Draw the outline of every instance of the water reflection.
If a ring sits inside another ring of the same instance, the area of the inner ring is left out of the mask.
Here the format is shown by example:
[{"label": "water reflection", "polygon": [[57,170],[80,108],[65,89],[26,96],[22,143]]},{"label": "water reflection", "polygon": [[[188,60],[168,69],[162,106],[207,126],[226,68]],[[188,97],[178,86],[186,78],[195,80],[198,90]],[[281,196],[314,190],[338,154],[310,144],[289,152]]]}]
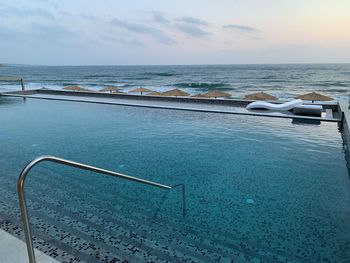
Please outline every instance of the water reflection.
[{"label": "water reflection", "polygon": [[293,118],[292,120],[292,124],[301,125],[320,125],[321,123],[321,121],[320,120],[304,119],[297,118]]},{"label": "water reflection", "polygon": [[25,97],[21,98],[13,97],[6,97],[0,96],[0,107],[4,106],[8,106],[13,104],[17,105],[18,104],[22,104],[26,102],[26,98]]}]

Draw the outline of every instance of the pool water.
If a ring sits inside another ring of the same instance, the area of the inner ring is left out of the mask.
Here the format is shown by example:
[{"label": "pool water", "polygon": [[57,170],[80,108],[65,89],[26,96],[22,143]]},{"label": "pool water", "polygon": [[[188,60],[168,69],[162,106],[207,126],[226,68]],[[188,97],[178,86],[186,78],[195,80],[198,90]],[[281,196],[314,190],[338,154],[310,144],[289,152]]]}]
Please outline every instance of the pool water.
[{"label": "pool water", "polygon": [[62,166],[58,164],[42,163],[31,172],[25,185],[36,247],[64,262],[262,262],[350,262],[350,184],[342,138],[336,123],[323,122],[319,124],[295,123],[288,119],[191,112],[121,106],[11,98],[0,98],[0,227],[18,236],[22,236],[16,190],[16,181],[21,170],[28,161],[40,155],[52,155],[112,170],[169,185],[184,184],[186,188],[186,216],[182,215],[181,188],[175,188],[169,191]]}]

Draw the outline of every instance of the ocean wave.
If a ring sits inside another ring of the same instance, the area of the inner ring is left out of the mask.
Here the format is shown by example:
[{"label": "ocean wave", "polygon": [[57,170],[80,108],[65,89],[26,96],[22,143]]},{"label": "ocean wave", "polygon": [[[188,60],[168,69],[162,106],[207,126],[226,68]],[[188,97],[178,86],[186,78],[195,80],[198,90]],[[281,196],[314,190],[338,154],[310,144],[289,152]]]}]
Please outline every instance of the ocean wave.
[{"label": "ocean wave", "polygon": [[273,79],[277,79],[277,77],[272,75],[267,75],[269,76],[265,76],[258,78],[255,79],[269,80]]},{"label": "ocean wave", "polygon": [[334,82],[330,82],[318,83],[311,84],[312,86],[323,87],[349,87],[350,85],[348,85],[338,81]]},{"label": "ocean wave", "polygon": [[177,75],[178,74],[166,72],[144,72],[146,73],[142,73],[142,75],[147,76],[158,76],[165,77],[169,77]]},{"label": "ocean wave", "polygon": [[64,83],[59,83],[63,86],[69,86],[80,85],[82,85],[76,82],[62,82]]},{"label": "ocean wave", "polygon": [[82,77],[85,78],[107,78],[111,77],[112,78],[116,76],[109,74],[92,74],[90,75],[86,75]]},{"label": "ocean wave", "polygon": [[333,93],[331,92],[342,93],[347,93],[350,91],[347,89],[326,89],[328,90],[324,90],[322,91],[330,92]]},{"label": "ocean wave", "polygon": [[130,81],[134,81],[137,80],[135,81],[141,80],[145,81],[146,80],[151,80],[153,79],[152,76],[134,76],[132,77],[124,77],[124,80]]},{"label": "ocean wave", "polygon": [[233,88],[228,87],[229,85],[225,83],[215,83],[197,82],[185,82],[181,83],[177,83],[172,85],[176,87],[188,88],[192,88],[197,89],[195,88],[202,89],[213,89],[217,88],[230,90]]}]

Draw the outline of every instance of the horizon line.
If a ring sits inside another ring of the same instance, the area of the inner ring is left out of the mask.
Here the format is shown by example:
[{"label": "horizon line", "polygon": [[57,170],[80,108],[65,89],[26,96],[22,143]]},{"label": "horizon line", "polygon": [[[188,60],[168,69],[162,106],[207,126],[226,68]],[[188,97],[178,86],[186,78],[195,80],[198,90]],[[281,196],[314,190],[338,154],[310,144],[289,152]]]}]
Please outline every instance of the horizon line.
[{"label": "horizon line", "polygon": [[350,64],[350,62],[302,62],[298,63],[294,62],[291,63],[287,62],[285,63],[223,63],[201,64],[73,64],[69,65],[65,64],[43,64],[9,63],[0,63],[0,67],[13,66],[49,66],[47,67],[53,66],[51,67],[60,66],[64,67],[97,66],[219,66],[252,65],[343,65]]}]

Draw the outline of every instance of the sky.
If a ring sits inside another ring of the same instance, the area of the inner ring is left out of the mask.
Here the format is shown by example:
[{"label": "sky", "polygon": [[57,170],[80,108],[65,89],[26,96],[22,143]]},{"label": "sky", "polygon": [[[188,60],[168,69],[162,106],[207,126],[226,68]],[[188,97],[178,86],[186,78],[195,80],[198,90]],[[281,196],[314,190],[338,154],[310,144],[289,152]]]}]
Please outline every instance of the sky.
[{"label": "sky", "polygon": [[195,64],[252,64],[275,63],[350,63],[350,0],[186,0],[130,0],[126,1],[112,0],[68,1],[42,0],[8,1],[0,0],[0,63],[47,65],[162,65]]}]

